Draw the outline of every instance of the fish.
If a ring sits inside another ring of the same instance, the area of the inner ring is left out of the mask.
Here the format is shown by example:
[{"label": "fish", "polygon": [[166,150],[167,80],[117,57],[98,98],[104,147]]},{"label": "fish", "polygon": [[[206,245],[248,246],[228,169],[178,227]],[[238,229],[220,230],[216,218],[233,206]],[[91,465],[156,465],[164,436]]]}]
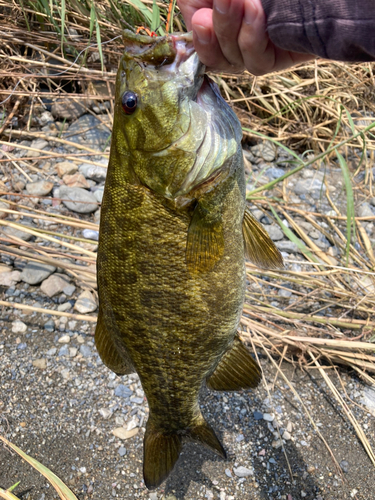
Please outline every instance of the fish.
[{"label": "fish", "polygon": [[199,397],[204,386],[217,391],[235,391],[257,387],[260,380],[260,367],[241,341],[237,331],[243,307],[245,288],[245,256],[261,267],[275,268],[282,266],[282,257],[267,233],[246,207],[246,199],[241,126],[234,112],[222,97],[218,87],[208,76],[194,49],[191,32],[156,37],[137,34],[127,30],[123,34],[124,52],[117,73],[113,129],[109,163],[102,204],[97,264],[99,311],[95,335],[96,346],[103,363],[119,376],[137,372],[149,405],[149,415],[144,436],[143,469],[144,482],[148,489],[155,489],[168,477],[175,465],[185,442],[190,441],[201,443],[225,459],[226,451],[199,408]]}]

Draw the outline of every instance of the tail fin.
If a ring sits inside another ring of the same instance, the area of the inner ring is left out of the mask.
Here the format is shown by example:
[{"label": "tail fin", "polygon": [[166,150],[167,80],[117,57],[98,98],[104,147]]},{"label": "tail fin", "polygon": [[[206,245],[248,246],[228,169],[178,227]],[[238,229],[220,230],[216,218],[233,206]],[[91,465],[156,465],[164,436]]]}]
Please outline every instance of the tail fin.
[{"label": "tail fin", "polygon": [[198,442],[202,444],[216,453],[224,459],[228,458],[222,445],[216,435],[214,431],[208,423],[204,420],[203,416],[201,416],[198,424],[189,428],[188,431],[188,435],[193,441]]},{"label": "tail fin", "polygon": [[173,469],[179,457],[182,447],[182,441],[183,437],[200,443],[217,453],[217,454],[226,460],[226,452],[212,429],[201,415],[198,423],[179,433],[164,433],[155,429],[150,425],[147,426],[144,442],[144,451],[143,472],[145,485],[150,490],[157,488],[169,475]]},{"label": "tail fin", "polygon": [[143,472],[145,485],[149,489],[155,489],[167,478],[176,463],[182,449],[181,436],[175,433],[169,434],[164,434],[159,431],[155,431],[152,427],[148,427],[144,439],[144,451]]}]

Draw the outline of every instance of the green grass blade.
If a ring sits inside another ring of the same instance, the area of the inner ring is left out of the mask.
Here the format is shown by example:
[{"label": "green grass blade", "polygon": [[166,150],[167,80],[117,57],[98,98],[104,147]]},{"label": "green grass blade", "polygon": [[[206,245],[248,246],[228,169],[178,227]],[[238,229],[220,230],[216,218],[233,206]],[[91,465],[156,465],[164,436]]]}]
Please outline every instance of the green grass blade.
[{"label": "green grass blade", "polygon": [[64,35],[65,33],[65,23],[66,9],[66,5],[65,0],[61,0],[61,51],[62,55],[64,53],[64,49],[63,49],[65,37]]},{"label": "green grass blade", "polygon": [[[2,436],[0,436],[0,440],[10,447],[39,472],[50,482],[62,500],[78,500],[71,490],[62,482],[60,478],[47,468],[35,459],[29,456],[19,448],[15,445]],[[14,499],[18,500],[16,496],[9,496],[4,499],[14,500]]]},{"label": "green grass blade", "polygon": [[95,17],[96,32],[96,36],[98,48],[101,64],[101,70],[104,71],[104,61],[102,48],[101,41],[101,33],[100,28],[97,17]]},{"label": "green grass blade", "polygon": [[337,151],[337,156],[343,176],[346,193],[347,205],[347,232],[346,255],[347,265],[348,265],[350,246],[352,235],[355,236],[355,223],[354,200],[353,192],[349,169],[347,163],[342,155]]},{"label": "green grass blade", "polygon": [[284,233],[290,241],[296,244],[303,254],[310,258],[313,262],[318,263],[320,263],[318,259],[315,256],[297,236],[283,223],[272,206],[270,204],[269,207],[272,212],[274,216]]},{"label": "green grass blade", "polygon": [[160,23],[160,10],[157,4],[156,5],[156,0],[153,0],[152,16],[151,23],[151,31],[156,31]]}]

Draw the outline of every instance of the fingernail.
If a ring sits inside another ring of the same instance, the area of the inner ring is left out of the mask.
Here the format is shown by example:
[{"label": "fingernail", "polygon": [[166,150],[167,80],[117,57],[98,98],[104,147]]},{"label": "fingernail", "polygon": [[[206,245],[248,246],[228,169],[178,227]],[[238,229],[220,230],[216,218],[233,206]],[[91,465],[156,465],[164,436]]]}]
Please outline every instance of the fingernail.
[{"label": "fingernail", "polygon": [[214,3],[215,9],[221,14],[227,14],[227,13],[229,10],[230,4],[230,0],[215,0]]},{"label": "fingernail", "polygon": [[202,44],[208,44],[211,40],[211,33],[210,29],[204,26],[197,24],[195,25],[194,25],[193,29],[197,37],[199,42]]},{"label": "fingernail", "polygon": [[257,10],[252,0],[246,0],[244,6],[244,19],[247,24],[253,24],[257,16]]}]

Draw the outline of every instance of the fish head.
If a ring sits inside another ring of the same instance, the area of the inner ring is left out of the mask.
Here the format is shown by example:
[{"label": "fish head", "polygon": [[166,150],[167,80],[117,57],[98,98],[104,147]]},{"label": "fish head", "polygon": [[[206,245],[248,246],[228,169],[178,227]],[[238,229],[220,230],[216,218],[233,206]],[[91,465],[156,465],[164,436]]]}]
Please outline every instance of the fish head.
[{"label": "fish head", "polygon": [[118,153],[130,157],[131,167],[140,182],[159,194],[171,199],[186,194],[216,172],[228,157],[235,153],[242,136],[240,125],[234,113],[222,98],[216,85],[204,74],[205,70],[194,49],[191,33],[169,35],[161,37],[151,37],[124,31],[125,50],[120,65],[117,77],[114,131],[114,140]]}]

